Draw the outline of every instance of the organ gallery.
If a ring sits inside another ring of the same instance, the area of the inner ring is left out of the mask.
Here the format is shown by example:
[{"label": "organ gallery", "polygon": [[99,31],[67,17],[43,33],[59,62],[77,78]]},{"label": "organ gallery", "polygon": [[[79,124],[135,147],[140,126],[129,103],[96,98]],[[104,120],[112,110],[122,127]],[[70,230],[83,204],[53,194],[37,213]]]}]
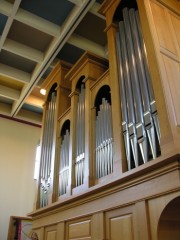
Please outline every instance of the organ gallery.
[{"label": "organ gallery", "polygon": [[179,169],[180,137],[180,110],[179,106],[180,94],[180,9],[178,1],[158,0],[139,0],[135,1],[119,0],[104,0],[99,12],[106,17],[106,31],[108,42],[108,58],[106,59],[86,51],[74,65],[65,62],[59,61],[46,80],[46,89],[47,95],[44,107],[43,124],[41,142],[41,161],[36,203],[34,211],[29,214],[33,220],[33,229],[40,240],[90,239],[95,240],[111,239],[116,240],[165,239],[180,239],[180,180]]}]

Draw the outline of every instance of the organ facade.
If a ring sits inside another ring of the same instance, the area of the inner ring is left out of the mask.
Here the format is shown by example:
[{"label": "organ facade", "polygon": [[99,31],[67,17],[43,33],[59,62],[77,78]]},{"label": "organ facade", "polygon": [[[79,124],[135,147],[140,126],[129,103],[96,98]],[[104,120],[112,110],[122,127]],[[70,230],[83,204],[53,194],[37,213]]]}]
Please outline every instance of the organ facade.
[{"label": "organ facade", "polygon": [[73,65],[60,61],[48,77],[46,89],[48,94],[44,108],[43,128],[41,143],[41,162],[36,202],[34,211],[30,215],[33,221],[33,229],[40,240],[65,240],[92,239],[97,240],[110,239],[114,240],[123,239],[128,240],[153,239],[180,239],[180,218],[178,212],[180,208],[180,176],[179,172],[180,134],[180,110],[179,106],[180,92],[180,7],[179,1],[157,0],[139,0],[135,1],[119,0],[105,0],[99,12],[106,17],[106,31],[108,42],[108,60],[88,52],[84,53],[78,61]]}]

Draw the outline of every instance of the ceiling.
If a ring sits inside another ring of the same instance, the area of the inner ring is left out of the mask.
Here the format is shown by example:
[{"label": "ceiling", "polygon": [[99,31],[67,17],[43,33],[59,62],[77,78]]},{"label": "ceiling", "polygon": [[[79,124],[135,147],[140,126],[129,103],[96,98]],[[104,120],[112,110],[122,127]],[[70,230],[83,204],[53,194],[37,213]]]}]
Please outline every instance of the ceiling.
[{"label": "ceiling", "polygon": [[34,124],[41,125],[42,117],[42,107],[45,97],[39,93],[41,85],[55,65],[59,59],[74,64],[82,54],[87,50],[97,54],[107,59],[107,42],[106,35],[104,31],[105,27],[105,18],[97,12],[103,0],[0,0],[0,117],[4,117],[23,121]]}]

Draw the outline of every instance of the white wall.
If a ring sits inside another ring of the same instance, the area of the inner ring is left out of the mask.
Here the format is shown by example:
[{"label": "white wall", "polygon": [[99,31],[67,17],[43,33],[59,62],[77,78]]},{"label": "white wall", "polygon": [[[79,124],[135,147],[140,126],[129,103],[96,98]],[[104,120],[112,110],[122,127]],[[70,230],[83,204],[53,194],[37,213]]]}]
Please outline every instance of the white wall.
[{"label": "white wall", "polygon": [[36,183],[33,178],[35,157],[36,151],[36,147],[40,138],[41,130],[40,128],[17,122],[1,118],[0,119],[0,240],[6,240],[7,238],[9,223],[9,216],[26,216],[26,214],[32,211],[35,198]]}]

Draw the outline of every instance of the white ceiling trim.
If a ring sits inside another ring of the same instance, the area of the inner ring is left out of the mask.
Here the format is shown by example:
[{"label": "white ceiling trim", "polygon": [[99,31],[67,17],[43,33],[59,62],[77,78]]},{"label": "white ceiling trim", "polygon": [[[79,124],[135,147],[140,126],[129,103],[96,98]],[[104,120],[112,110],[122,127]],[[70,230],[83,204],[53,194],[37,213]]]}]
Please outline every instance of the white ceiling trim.
[{"label": "white ceiling trim", "polygon": [[6,98],[14,100],[18,100],[20,96],[20,91],[18,90],[14,90],[16,89],[11,88],[1,85],[0,86],[0,96],[2,96]]},{"label": "white ceiling trim", "polygon": [[11,26],[14,19],[14,17],[18,9],[21,2],[21,0],[15,0],[15,2],[12,9],[10,16],[9,16],[4,29],[2,35],[0,39],[0,50],[1,50],[6,38]]},{"label": "white ceiling trim", "polygon": [[52,36],[57,37],[60,35],[60,26],[57,25],[40,17],[25,10],[21,9],[19,9],[16,14],[15,19],[27,25],[39,30]]},{"label": "white ceiling trim", "polygon": [[81,3],[82,5],[83,1],[84,0],[69,0],[67,1],[71,2],[76,5],[80,6]]},{"label": "white ceiling trim", "polygon": [[10,116],[11,110],[11,105],[9,104],[0,102],[0,114],[1,114],[5,115]]},{"label": "white ceiling trim", "polygon": [[7,16],[10,16],[13,9],[13,4],[10,3],[6,1],[2,0],[1,0],[0,5],[0,13],[1,13]]},{"label": "white ceiling trim", "polygon": [[15,68],[11,67],[7,65],[3,64],[0,63],[0,75],[7,77],[8,77],[17,81],[25,83],[29,83],[30,81],[30,74],[21,70],[19,70]]},{"label": "white ceiling trim", "polygon": [[36,68],[31,77],[31,80],[28,86],[24,88],[21,94],[21,96],[19,100],[13,104],[12,109],[11,115],[14,116],[16,115],[23,104],[23,101],[24,103],[26,97],[30,94],[32,87],[36,84],[53,60],[54,58],[67,41],[79,23],[92,6],[94,4],[95,0],[84,0],[82,4],[79,6],[75,6],[71,13],[69,17],[62,26],[61,30],[61,34],[53,41],[52,41],[51,45],[46,54],[44,57],[44,60],[42,64],[37,64]]},{"label": "white ceiling trim", "polygon": [[33,48],[27,46],[23,44],[22,44],[10,39],[6,39],[5,44],[4,42],[3,49],[5,50],[13,53],[23,57],[30,60],[37,62],[42,62],[43,60],[43,52],[37,50]]},{"label": "white ceiling trim", "polygon": [[90,10],[91,13],[104,20],[106,20],[105,16],[102,15],[98,13],[99,9],[101,5],[102,4],[100,4],[96,2],[95,2],[91,9]]},{"label": "white ceiling trim", "polygon": [[107,58],[106,53],[104,47],[101,46],[101,45],[94,43],[94,42],[87,39],[79,35],[75,34],[74,34],[68,39],[68,43],[77,47],[84,50],[87,50],[104,58]]}]

